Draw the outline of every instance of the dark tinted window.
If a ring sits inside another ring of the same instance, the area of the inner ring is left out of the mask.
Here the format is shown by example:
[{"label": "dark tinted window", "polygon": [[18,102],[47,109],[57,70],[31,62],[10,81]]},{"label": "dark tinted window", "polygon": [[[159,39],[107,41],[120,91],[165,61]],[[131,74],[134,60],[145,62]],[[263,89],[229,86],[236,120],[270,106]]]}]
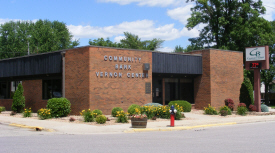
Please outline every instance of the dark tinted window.
[{"label": "dark tinted window", "polygon": [[51,80],[43,80],[43,91],[42,89],[43,99],[59,98],[62,97],[62,80],[60,79],[55,79]]}]

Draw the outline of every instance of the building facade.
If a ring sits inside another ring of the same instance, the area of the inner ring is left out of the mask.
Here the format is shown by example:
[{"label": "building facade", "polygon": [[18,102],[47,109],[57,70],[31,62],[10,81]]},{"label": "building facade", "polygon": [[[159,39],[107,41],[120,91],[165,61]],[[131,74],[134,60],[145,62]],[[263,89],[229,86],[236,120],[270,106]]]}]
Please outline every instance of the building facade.
[{"label": "building facade", "polygon": [[72,114],[77,114],[84,109],[98,109],[102,110],[104,114],[111,114],[112,107],[121,107],[126,111],[131,104],[143,105],[147,103],[155,102],[165,105],[174,100],[186,100],[193,104],[195,108],[202,109],[209,104],[215,107],[219,107],[224,105],[224,99],[229,98],[233,99],[235,103],[239,103],[239,96],[241,84],[243,80],[243,53],[241,52],[207,49],[198,51],[194,51],[187,54],[165,53],[160,52],[92,46],[86,46],[84,47],[22,57],[0,60],[0,106],[5,106],[7,110],[11,109],[12,101],[12,97],[18,83],[22,81],[26,103],[26,107],[30,107],[35,111],[41,108],[45,108],[48,99],[55,97],[66,97],[71,103]]}]

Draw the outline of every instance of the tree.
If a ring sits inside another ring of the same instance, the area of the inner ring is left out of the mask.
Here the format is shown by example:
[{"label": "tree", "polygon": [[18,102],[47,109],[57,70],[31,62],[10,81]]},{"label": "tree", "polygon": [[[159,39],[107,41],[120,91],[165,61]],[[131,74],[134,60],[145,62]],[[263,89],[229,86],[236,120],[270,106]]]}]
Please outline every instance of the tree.
[{"label": "tree", "polygon": [[245,47],[269,44],[274,37],[271,33],[271,28],[270,23],[261,17],[259,16],[265,13],[265,9],[262,5],[262,0],[255,1],[251,0],[187,0],[187,2],[191,1],[195,1],[196,5],[191,9],[192,13],[190,18],[188,18],[188,22],[186,26],[189,30],[200,24],[207,24],[200,32],[199,39],[198,37],[197,41],[204,45],[214,43],[214,48],[227,48],[233,50],[237,50],[244,51]]},{"label": "tree", "polygon": [[177,52],[175,53],[179,52],[180,53],[185,52],[185,49],[179,45],[177,45],[174,50],[174,52]]},{"label": "tree", "polygon": [[[80,44],[78,40],[72,41],[72,36],[66,26],[63,22],[54,21],[52,22],[48,20],[39,20],[35,22],[23,21],[13,22],[13,21],[0,25],[0,58],[7,58],[19,56],[27,55],[29,49],[30,53],[38,53],[49,52],[64,49],[72,48]],[[28,46],[29,43],[29,48]]]},{"label": "tree", "polygon": [[135,49],[148,50],[155,50],[160,47],[163,42],[164,41],[159,39],[153,38],[155,39],[149,40],[141,41],[141,37],[140,39],[137,35],[132,34],[128,32],[124,32],[125,38],[121,40],[120,39],[120,43],[113,42],[109,40],[109,38],[108,37],[105,41],[104,38],[102,38],[94,39],[93,41],[89,40],[89,44],[91,45],[102,46],[112,47],[123,48]]},{"label": "tree", "polygon": [[254,104],[253,92],[253,88],[251,83],[249,79],[248,78],[244,78],[244,80],[241,86],[240,91],[240,95],[239,99],[240,103],[245,103],[248,108],[250,104]]},{"label": "tree", "polygon": [[24,93],[23,87],[21,83],[19,83],[17,89],[14,94],[13,98],[12,109],[13,111],[18,113],[22,112],[25,106],[25,96],[23,96],[23,91]]}]

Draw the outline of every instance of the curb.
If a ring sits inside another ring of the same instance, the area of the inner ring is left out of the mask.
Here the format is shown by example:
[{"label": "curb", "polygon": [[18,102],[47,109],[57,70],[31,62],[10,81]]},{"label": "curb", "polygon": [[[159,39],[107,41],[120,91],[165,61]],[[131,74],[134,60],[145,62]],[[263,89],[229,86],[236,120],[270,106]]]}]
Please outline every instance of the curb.
[{"label": "curb", "polygon": [[54,132],[54,130],[52,129],[46,129],[42,127],[36,126],[29,126],[21,124],[20,124],[13,123],[9,124],[9,126],[13,126],[22,128],[26,128],[33,129],[37,131],[43,131],[41,130],[49,132]]},{"label": "curb", "polygon": [[125,130],[124,133],[128,133],[141,132],[159,131],[173,131],[188,130],[196,128],[209,127],[219,126],[228,125],[233,125],[238,123],[234,122],[228,122],[230,123],[225,123],[213,124],[201,125],[193,126],[177,127],[161,128],[151,128],[139,129]]}]

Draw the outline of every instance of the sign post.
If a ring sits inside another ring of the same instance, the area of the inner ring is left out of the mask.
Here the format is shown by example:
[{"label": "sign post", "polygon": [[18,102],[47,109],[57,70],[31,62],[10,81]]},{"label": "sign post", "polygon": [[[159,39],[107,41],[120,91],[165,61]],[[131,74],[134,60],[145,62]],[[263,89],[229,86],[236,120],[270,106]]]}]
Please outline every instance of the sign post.
[{"label": "sign post", "polygon": [[260,85],[260,79],[261,81],[260,74],[260,70],[263,69],[269,69],[269,47],[267,46],[259,46],[257,47],[250,47],[246,48],[246,56],[245,69],[248,70],[254,70],[254,105],[256,106],[257,112],[261,112],[261,104]]}]

